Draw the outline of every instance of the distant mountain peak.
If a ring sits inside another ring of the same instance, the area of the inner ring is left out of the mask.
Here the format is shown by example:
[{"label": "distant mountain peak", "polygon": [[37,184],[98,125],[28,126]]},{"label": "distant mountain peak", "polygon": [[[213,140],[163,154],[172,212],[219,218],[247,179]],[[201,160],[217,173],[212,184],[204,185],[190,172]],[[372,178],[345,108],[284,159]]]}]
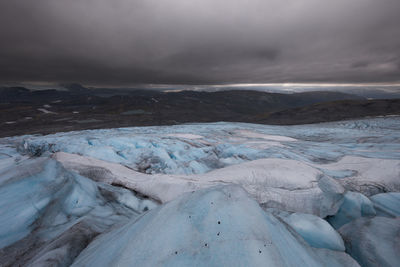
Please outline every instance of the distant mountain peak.
[{"label": "distant mountain peak", "polygon": [[68,83],[64,84],[61,84],[59,85],[71,92],[85,92],[89,90],[89,89],[85,87],[78,83]]}]

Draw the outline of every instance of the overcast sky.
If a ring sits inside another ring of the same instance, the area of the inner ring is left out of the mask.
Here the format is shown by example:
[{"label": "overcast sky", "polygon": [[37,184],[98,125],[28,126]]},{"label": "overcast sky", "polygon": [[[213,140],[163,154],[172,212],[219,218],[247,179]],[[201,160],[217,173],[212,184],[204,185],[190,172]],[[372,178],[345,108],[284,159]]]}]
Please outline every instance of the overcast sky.
[{"label": "overcast sky", "polygon": [[391,83],[400,81],[400,0],[187,0],[0,0],[0,82],[77,82],[94,85],[129,85],[137,83],[198,84],[243,83],[318,82],[331,83]]}]

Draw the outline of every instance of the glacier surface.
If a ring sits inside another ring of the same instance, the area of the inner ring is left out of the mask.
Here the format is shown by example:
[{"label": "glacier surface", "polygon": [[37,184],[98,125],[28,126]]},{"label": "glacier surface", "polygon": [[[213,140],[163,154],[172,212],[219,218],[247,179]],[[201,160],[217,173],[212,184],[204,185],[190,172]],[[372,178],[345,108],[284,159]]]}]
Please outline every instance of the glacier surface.
[{"label": "glacier surface", "polygon": [[[0,266],[68,266],[133,265],[199,265],[298,266],[299,262],[308,266],[358,266],[352,257],[363,266],[375,261],[384,266],[398,266],[399,246],[400,242],[398,221],[400,196],[400,117],[385,117],[309,125],[291,126],[274,126],[239,123],[190,124],[171,126],[126,128],[70,132],[41,136],[21,136],[0,138]],[[374,230],[386,226],[385,230]]]}]

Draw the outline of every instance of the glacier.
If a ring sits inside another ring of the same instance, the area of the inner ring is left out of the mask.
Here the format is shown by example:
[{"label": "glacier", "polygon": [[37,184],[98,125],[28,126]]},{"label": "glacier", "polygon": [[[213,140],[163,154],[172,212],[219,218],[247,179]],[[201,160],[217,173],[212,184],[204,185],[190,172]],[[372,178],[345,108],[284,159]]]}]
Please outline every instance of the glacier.
[{"label": "glacier", "polygon": [[[198,265],[297,266],[301,263],[308,266],[370,266],[371,262],[377,262],[383,266],[399,266],[398,254],[400,240],[398,224],[400,193],[400,117],[392,116],[307,125],[287,126],[275,126],[240,123],[204,123],[167,126],[122,128],[68,132],[48,135],[31,135],[0,138],[0,266],[91,266],[114,265],[175,266]],[[385,226],[386,230],[374,230]]]}]

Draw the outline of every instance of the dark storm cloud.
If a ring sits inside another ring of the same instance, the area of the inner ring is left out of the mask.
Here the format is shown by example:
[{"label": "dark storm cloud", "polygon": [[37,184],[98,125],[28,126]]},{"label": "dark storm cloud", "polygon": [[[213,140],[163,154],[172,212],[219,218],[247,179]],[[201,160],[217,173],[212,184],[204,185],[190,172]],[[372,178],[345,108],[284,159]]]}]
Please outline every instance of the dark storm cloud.
[{"label": "dark storm cloud", "polygon": [[12,0],[0,2],[0,82],[22,82],[37,81],[68,82],[75,81],[92,84],[177,83],[290,82],[400,82],[400,0],[340,0],[332,1],[310,0],[93,0]]}]

